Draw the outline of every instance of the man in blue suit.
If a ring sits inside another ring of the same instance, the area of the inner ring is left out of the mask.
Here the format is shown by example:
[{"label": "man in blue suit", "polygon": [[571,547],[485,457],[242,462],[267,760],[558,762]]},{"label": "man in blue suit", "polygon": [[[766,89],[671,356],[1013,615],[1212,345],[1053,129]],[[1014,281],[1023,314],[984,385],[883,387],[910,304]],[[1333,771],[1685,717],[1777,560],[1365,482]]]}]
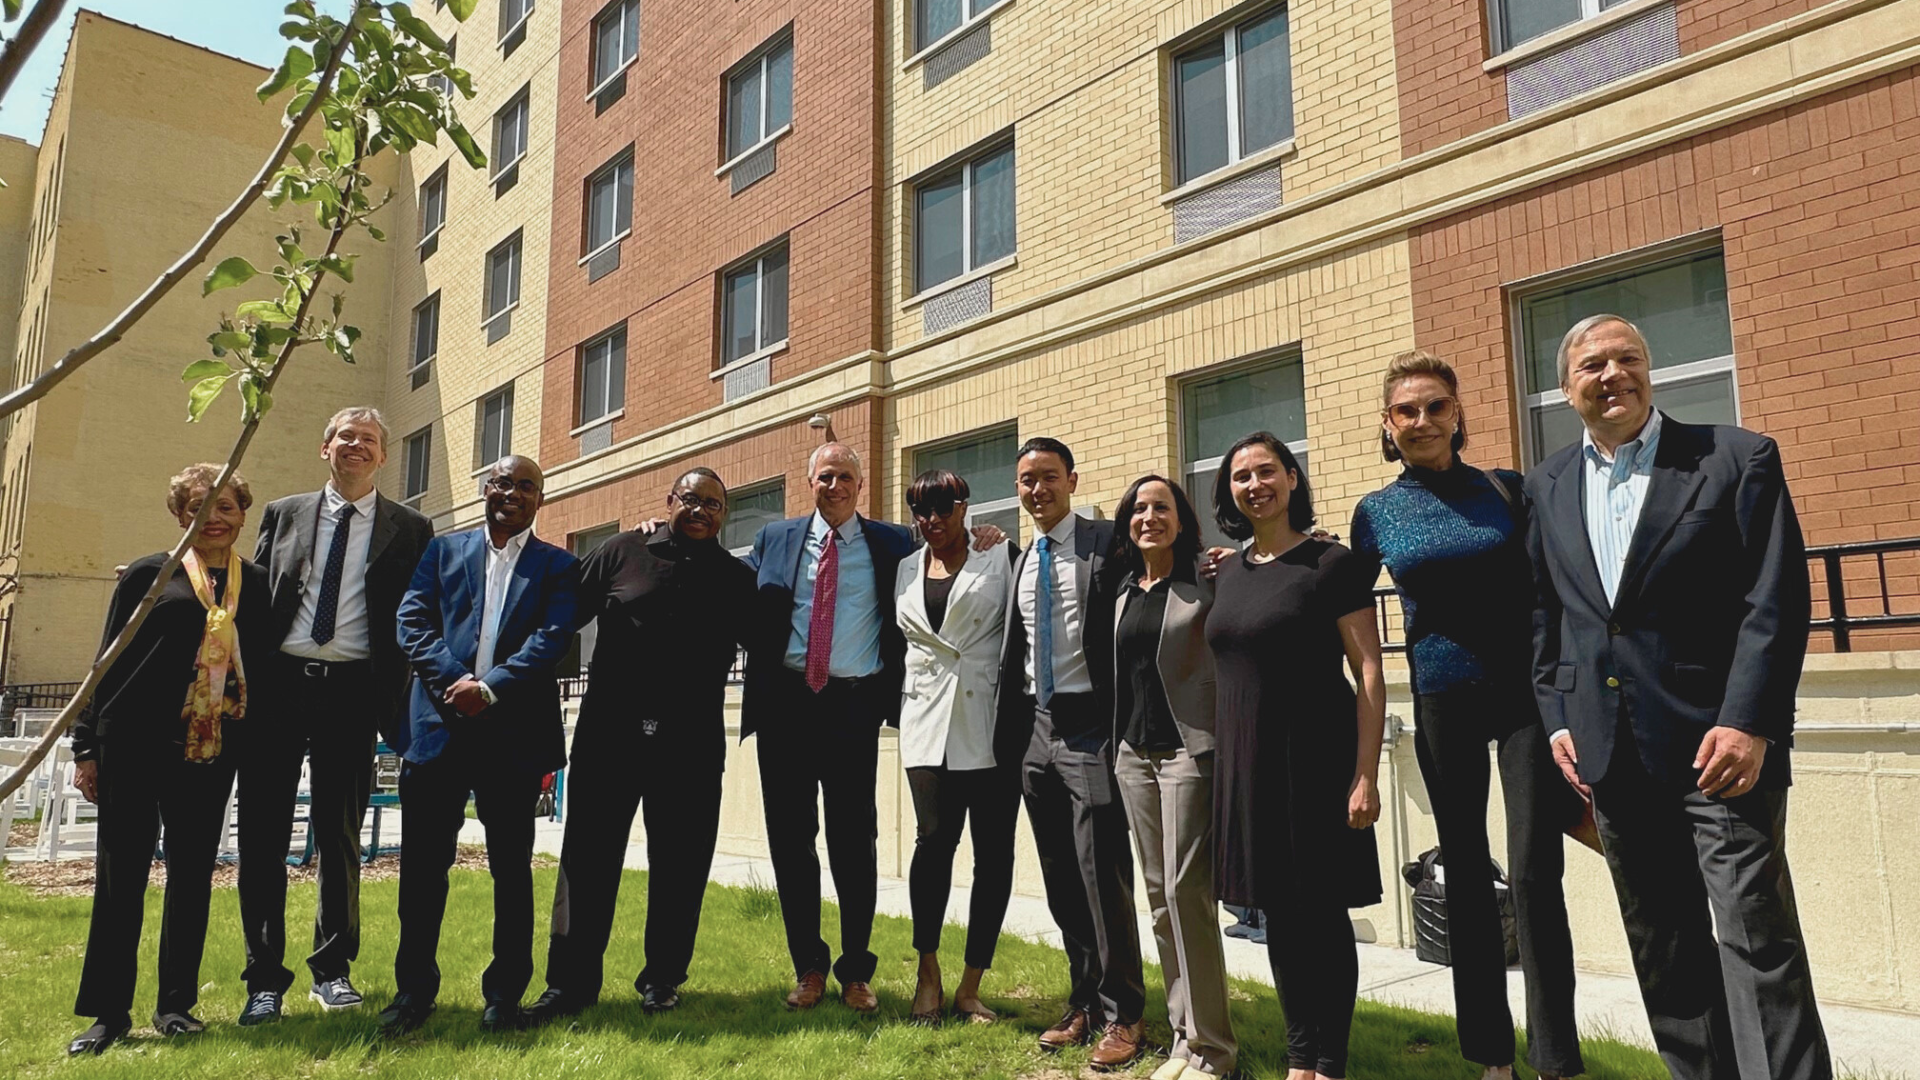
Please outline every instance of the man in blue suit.
[{"label": "man in blue suit", "polygon": [[398,611],[398,637],[412,664],[410,731],[400,782],[403,811],[399,912],[401,931],[395,965],[397,995],[379,1018],[384,1031],[396,1034],[417,1028],[433,1010],[440,982],[436,956],[452,864],[470,793],[484,828],[494,891],[493,959],[483,975],[483,1030],[515,1029],[532,971],[533,907],[531,864],[535,807],[543,777],[565,764],[564,732],[555,670],[573,634],[579,568],[572,555],[533,536],[531,526],[543,499],[543,475],[535,462],[515,455],[496,462],[483,485],[485,524],[481,528],[436,538],[429,544]]},{"label": "man in blue suit", "polygon": [[[809,483],[817,503],[814,514],[763,526],[747,559],[757,576],[757,607],[753,614],[742,713],[742,736],[755,733],[770,851],[797,985],[787,998],[789,1008],[811,1008],[820,1002],[830,966],[847,1005],[864,1014],[878,1010],[870,984],[878,959],[869,947],[877,890],[875,789],[880,725],[897,722],[903,679],[905,643],[894,616],[896,567],[914,548],[905,527],[867,520],[855,510],[863,479],[860,460],[851,447],[829,442],[815,449],[809,460]],[[819,828],[815,800],[824,797],[828,854],[841,912],[841,954],[837,963],[820,934],[820,868],[815,846]]]}]

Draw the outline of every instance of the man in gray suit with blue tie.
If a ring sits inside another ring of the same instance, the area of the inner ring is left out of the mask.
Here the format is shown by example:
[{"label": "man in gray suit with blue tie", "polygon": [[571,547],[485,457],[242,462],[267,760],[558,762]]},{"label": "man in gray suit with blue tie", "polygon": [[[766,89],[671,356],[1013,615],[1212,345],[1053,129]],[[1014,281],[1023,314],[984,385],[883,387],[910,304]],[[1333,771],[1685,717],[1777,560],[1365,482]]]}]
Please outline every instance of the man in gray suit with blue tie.
[{"label": "man in gray suit with blue tie", "polygon": [[286,688],[284,708],[253,725],[239,771],[240,901],[248,962],[243,977],[250,994],[238,1022],[246,1026],[277,1020],[295,976],[284,966],[287,858],[302,760],[311,757],[309,828],[318,865],[318,904],[310,957],[311,998],[330,1011],[362,1003],[348,976],[359,947],[360,830],[370,800],[376,731],[397,749],[404,749],[407,662],[392,630],[398,605],[434,529],[425,517],[375,491],[374,480],[386,457],[387,430],[379,412],[371,407],[349,407],[329,419],[319,451],[332,476],[321,490],[277,499],[263,511],[254,561],[269,574],[277,626],[290,627],[277,655],[257,660],[281,668],[275,680]]},{"label": "man in gray suit with blue tie", "polygon": [[1628,320],[1604,313],[1581,320],[1566,334],[1557,357],[1562,390],[1584,423],[1583,439],[1540,462],[1525,479],[1532,510],[1528,541],[1536,578],[1536,694],[1557,760],[1570,783],[1591,798],[1658,1050],[1676,1080],[1768,1077],[1777,1080],[1830,1080],[1833,1070],[1813,992],[1784,844],[1795,697],[1810,629],[1809,583],[1801,533],[1774,440],[1733,426],[1686,424],[1653,408],[1648,342]]}]

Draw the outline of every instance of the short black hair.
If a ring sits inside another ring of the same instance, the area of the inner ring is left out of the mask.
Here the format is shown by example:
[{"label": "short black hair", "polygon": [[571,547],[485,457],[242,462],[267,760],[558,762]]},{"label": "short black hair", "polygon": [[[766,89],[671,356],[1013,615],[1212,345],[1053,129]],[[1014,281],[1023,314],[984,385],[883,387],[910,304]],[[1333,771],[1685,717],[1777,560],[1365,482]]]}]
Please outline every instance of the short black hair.
[{"label": "short black hair", "polygon": [[1264,446],[1274,454],[1284,469],[1295,474],[1296,482],[1288,506],[1288,523],[1296,532],[1309,533],[1316,520],[1306,471],[1286,444],[1270,431],[1260,431],[1241,438],[1230,447],[1221,460],[1214,486],[1215,520],[1220,529],[1229,537],[1236,540],[1244,540],[1253,535],[1253,525],[1240,511],[1234,502],[1231,481],[1233,459],[1241,451],[1252,446]]},{"label": "short black hair", "polygon": [[673,488],[677,488],[687,481],[688,477],[697,476],[712,480],[721,487],[724,499],[729,493],[726,485],[719,475],[713,469],[703,466],[695,466],[686,470],[675,479]]},{"label": "short black hair", "polygon": [[935,493],[946,493],[956,504],[970,499],[970,489],[965,479],[952,471],[944,468],[937,468],[922,472],[907,487],[904,494],[909,510],[927,503]]},{"label": "short black hair", "polygon": [[1157,474],[1146,474],[1135,480],[1116,505],[1114,513],[1114,537],[1112,557],[1127,570],[1137,574],[1144,571],[1144,557],[1131,538],[1130,522],[1137,508],[1139,492],[1147,484],[1157,482],[1165,484],[1172,494],[1180,530],[1173,544],[1175,572],[1179,574],[1192,569],[1201,552],[1202,538],[1196,511],[1181,486],[1172,480]]},{"label": "short black hair", "polygon": [[1030,453],[1051,453],[1059,456],[1070,473],[1075,471],[1075,462],[1073,454],[1069,447],[1061,441],[1046,437],[1032,437],[1021,445],[1015,456],[1016,463]]}]

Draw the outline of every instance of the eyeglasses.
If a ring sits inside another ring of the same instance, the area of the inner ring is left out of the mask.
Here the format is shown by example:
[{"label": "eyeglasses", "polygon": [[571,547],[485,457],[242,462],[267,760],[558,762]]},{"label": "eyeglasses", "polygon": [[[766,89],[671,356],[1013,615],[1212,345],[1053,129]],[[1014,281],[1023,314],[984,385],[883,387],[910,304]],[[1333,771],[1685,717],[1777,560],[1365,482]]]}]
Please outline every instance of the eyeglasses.
[{"label": "eyeglasses", "polygon": [[686,509],[690,511],[703,509],[710,514],[717,515],[722,513],[727,509],[725,501],[703,498],[689,490],[684,490],[674,493],[674,498]]},{"label": "eyeglasses", "polygon": [[1414,426],[1423,415],[1430,421],[1436,423],[1446,423],[1454,420],[1458,410],[1458,400],[1452,396],[1440,396],[1423,403],[1402,402],[1392,405],[1385,410],[1386,415],[1395,427],[1403,429]]},{"label": "eyeglasses", "polygon": [[526,495],[538,495],[542,491],[539,483],[531,479],[522,479],[517,481],[505,476],[494,476],[486,480],[483,486],[487,492],[508,493],[517,490]]},{"label": "eyeglasses", "polygon": [[950,491],[933,491],[923,501],[910,505],[909,509],[916,518],[944,517],[951,513],[955,507],[966,500],[957,499]]}]

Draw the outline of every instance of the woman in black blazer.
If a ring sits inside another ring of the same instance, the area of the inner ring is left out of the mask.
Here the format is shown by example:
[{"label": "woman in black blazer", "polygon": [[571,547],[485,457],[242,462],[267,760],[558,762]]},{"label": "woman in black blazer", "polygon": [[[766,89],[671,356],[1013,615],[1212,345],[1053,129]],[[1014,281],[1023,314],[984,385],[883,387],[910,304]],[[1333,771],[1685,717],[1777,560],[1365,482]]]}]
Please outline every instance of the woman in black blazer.
[{"label": "woman in black blazer", "polygon": [[1149,474],[1133,482],[1115,509],[1114,561],[1124,575],[1114,612],[1114,771],[1138,852],[1152,912],[1154,933],[1164,973],[1173,1042],[1168,1060],[1153,1073],[1154,1080],[1229,1075],[1235,1070],[1237,1046],[1228,1012],[1228,994],[1213,875],[1214,743],[1215,673],[1205,633],[1214,598],[1212,585],[1196,573],[1202,537],[1197,516],[1181,487],[1164,477]]},{"label": "woman in black blazer", "polygon": [[[164,1036],[204,1030],[190,1011],[196,1002],[218,837],[248,716],[263,708],[269,659],[277,648],[267,574],[233,550],[253,498],[244,479],[236,474],[215,498],[214,508],[131,643],[103,675],[90,706],[74,727],[75,786],[99,807],[94,904],[75,1013],[97,1021],[70,1043],[69,1054],[98,1054],[129,1031],[146,888],[158,834],[168,868],[153,1025]],[[128,565],[114,588],[100,652],[127,624],[167,558],[159,552]],[[219,466],[199,463],[171,479],[167,510],[187,528],[218,477]]]}]

